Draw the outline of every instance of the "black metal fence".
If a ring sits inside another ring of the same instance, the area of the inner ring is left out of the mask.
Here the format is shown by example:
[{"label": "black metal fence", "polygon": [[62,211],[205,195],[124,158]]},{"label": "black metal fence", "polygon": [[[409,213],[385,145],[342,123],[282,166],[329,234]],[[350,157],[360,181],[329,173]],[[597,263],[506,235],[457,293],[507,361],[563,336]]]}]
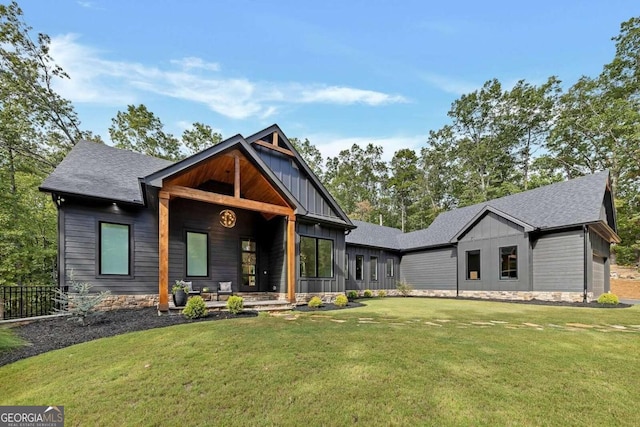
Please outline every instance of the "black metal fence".
[{"label": "black metal fence", "polygon": [[56,287],[50,286],[0,286],[0,320],[23,318],[45,315],[54,314],[56,309],[59,305],[56,301]]}]

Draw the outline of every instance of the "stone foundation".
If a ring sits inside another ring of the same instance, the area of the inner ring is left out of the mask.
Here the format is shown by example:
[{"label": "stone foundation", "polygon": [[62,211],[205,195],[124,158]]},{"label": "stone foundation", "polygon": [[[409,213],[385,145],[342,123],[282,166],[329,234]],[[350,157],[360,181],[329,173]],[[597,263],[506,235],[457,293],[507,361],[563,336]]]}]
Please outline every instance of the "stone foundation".
[{"label": "stone foundation", "polygon": [[317,296],[325,303],[332,303],[338,295],[345,295],[345,292],[330,292],[328,293],[296,293],[296,304],[300,305],[301,304],[303,305],[308,303],[308,302],[312,297]]},{"label": "stone foundation", "polygon": [[108,295],[97,308],[101,310],[107,311],[121,309],[130,309],[139,308],[156,307],[159,302],[159,298],[157,294],[150,294],[146,295]]},{"label": "stone foundation", "polygon": [[[516,291],[460,291],[458,296],[468,298],[489,299],[527,301],[535,299],[538,300],[564,302],[583,302],[583,298],[584,296],[582,292],[564,292]],[[593,301],[593,293],[587,293],[587,302]]]}]

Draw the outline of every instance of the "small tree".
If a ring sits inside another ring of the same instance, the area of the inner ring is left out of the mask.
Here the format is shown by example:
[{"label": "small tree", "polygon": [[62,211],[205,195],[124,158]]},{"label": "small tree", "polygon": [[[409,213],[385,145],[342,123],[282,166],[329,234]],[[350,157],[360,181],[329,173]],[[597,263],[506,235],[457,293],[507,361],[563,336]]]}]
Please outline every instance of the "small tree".
[{"label": "small tree", "polygon": [[85,282],[77,282],[71,279],[70,286],[72,293],[66,293],[60,289],[56,289],[57,298],[53,298],[60,306],[60,308],[56,308],[56,312],[70,315],[69,320],[73,320],[78,322],[85,326],[89,324],[87,320],[102,314],[97,308],[111,292],[103,291],[99,293],[91,293],[92,284]]},{"label": "small tree", "polygon": [[410,295],[413,288],[409,283],[404,280],[402,280],[397,282],[396,287],[400,294],[405,297]]}]

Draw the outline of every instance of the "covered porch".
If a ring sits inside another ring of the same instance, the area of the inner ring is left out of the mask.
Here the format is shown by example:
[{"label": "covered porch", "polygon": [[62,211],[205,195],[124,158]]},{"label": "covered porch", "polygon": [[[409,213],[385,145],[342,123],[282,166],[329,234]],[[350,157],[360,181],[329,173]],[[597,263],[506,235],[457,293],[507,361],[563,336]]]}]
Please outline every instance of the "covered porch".
[{"label": "covered porch", "polygon": [[[158,271],[159,312],[175,308],[169,294],[175,280],[193,281],[194,289],[201,290],[205,287],[216,289],[220,282],[232,282],[234,295],[247,295],[245,307],[287,306],[295,301],[295,274],[296,208],[294,200],[256,156],[252,156],[250,150],[243,149],[244,140],[230,140],[162,170],[147,179],[147,184],[157,188],[158,216]],[[223,301],[206,301],[208,309],[219,309],[227,304]]]}]

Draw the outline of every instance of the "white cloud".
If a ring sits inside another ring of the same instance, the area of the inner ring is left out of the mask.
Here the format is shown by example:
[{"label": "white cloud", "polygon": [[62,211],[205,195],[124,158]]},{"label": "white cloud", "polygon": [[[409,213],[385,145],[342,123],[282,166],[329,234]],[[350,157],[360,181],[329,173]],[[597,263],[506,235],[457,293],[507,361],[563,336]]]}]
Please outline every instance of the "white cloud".
[{"label": "white cloud", "polygon": [[323,87],[315,89],[302,89],[300,102],[309,103],[320,102],[318,103],[349,104],[360,103],[374,106],[392,103],[397,103],[408,102],[404,97],[397,95],[391,95],[375,91],[358,89],[346,87],[331,86],[329,87]]},{"label": "white cloud", "polygon": [[67,34],[51,38],[50,53],[57,63],[70,75],[71,79],[56,83],[56,88],[61,95],[75,102],[81,102],[114,105],[130,104],[136,102],[146,91],[173,98],[204,104],[210,109],[224,116],[236,119],[254,117],[265,119],[275,114],[282,105],[303,103],[360,104],[375,106],[408,101],[403,97],[376,91],[340,86],[330,86],[319,84],[311,84],[251,81],[247,79],[220,75],[220,65],[193,56],[171,61],[173,68],[164,69],[133,62],[126,62],[107,59],[105,53],[80,43],[76,34]]},{"label": "white cloud", "polygon": [[357,137],[342,137],[337,135],[317,134],[312,134],[307,137],[320,151],[324,159],[337,156],[340,151],[350,149],[353,144],[357,144],[363,148],[370,143],[383,147],[383,160],[390,161],[396,151],[406,148],[413,149],[419,154],[420,147],[424,146],[427,139],[427,135],[419,135],[409,136],[369,137],[365,136]]},{"label": "white cloud", "polygon": [[179,66],[185,70],[198,69],[202,69],[212,71],[219,71],[220,67],[218,63],[207,62],[200,58],[196,57],[186,57],[179,60],[170,60],[171,63]]},{"label": "white cloud", "polygon": [[462,80],[447,76],[431,73],[423,73],[421,76],[426,82],[445,92],[460,95],[467,94],[481,88],[482,84],[478,84],[471,82]]}]

